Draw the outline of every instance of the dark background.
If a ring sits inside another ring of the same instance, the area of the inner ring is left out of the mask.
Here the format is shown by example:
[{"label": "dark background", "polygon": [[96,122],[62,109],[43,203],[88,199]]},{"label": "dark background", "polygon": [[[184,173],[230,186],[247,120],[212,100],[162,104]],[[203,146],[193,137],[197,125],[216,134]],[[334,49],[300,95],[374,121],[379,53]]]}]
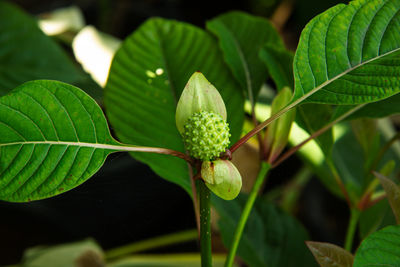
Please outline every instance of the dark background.
[{"label": "dark background", "polygon": [[[158,177],[145,165],[132,159],[128,154],[120,153],[109,157],[102,169],[84,184],[73,190],[53,198],[29,203],[12,203],[0,202],[0,265],[14,264],[20,261],[23,252],[26,248],[38,245],[50,245],[80,240],[92,236],[104,249],[108,249],[164,234],[195,228],[194,214],[191,199],[181,188]],[[14,2],[29,13],[35,15],[74,4],[82,9],[87,23],[118,38],[123,39],[132,32],[149,17],[157,16],[185,21],[203,27],[206,20],[230,10],[240,10],[266,17],[272,16],[280,0],[223,1],[147,0],[104,0],[100,1],[88,0],[69,1],[65,0],[16,0],[9,2]],[[345,203],[332,196],[314,177],[303,191],[300,200],[297,216],[307,228],[313,240],[330,242],[340,244],[343,240],[348,215]],[[330,1],[297,0],[289,18],[282,29],[282,33],[289,48],[295,49],[301,30],[312,17],[341,1]],[[285,182],[284,177],[291,177],[303,163],[295,157],[271,172],[267,190]],[[197,251],[198,247],[195,242],[155,251],[160,253],[172,251],[176,252]]]}]

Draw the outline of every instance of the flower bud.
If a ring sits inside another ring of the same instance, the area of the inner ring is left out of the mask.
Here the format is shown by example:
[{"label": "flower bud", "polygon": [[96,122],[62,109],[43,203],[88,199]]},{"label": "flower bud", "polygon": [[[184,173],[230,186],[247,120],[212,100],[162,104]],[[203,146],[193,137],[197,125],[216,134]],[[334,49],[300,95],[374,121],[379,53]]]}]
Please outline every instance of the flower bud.
[{"label": "flower bud", "polygon": [[[291,109],[283,115],[278,119],[271,123],[266,132],[265,138],[268,155],[268,162],[271,163],[277,158],[285,147],[287,143],[292,124],[295,118],[295,109]],[[287,105],[290,101],[292,97],[292,93],[289,87],[284,87],[278,94],[273,101],[271,108],[271,115],[275,114]]]},{"label": "flower bud", "polygon": [[205,182],[206,186],[215,194],[223,199],[227,200],[231,200],[237,197],[240,192],[242,185],[242,181],[240,173],[231,161],[218,159],[214,161],[203,161],[201,168],[201,174],[202,178]]},{"label": "flower bud", "polygon": [[197,113],[205,111],[211,113],[217,114],[225,121],[227,117],[226,108],[223,100],[217,89],[205,78],[203,74],[199,72],[195,72],[190,78],[183,91],[178,102],[176,112],[176,125],[181,135],[184,131],[184,127],[190,117]]}]

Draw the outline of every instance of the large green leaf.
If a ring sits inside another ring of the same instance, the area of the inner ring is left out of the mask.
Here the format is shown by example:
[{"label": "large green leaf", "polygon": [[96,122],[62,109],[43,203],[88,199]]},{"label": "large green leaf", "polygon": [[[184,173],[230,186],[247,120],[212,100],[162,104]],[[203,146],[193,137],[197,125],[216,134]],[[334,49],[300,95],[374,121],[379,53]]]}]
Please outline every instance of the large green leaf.
[{"label": "large green leaf", "polygon": [[30,80],[39,79],[53,79],[71,83],[79,80],[83,78],[66,54],[55,42],[41,32],[37,25],[37,21],[13,5],[9,4],[4,1],[0,1],[0,97],[22,83]]},{"label": "large green leaf", "polygon": [[99,106],[85,93],[76,87],[59,82],[42,80],[29,82],[20,86],[7,95],[0,98],[0,199],[15,202],[19,202],[35,200],[53,196],[74,188],[88,179],[101,167],[107,155],[114,151],[118,143],[112,139],[104,116]]},{"label": "large green leaf", "polygon": [[[240,134],[243,120],[243,98],[241,90],[226,66],[220,53],[216,42],[209,34],[200,29],[188,24],[159,18],[155,18],[147,21],[130,36],[126,39],[116,54],[112,64],[105,92],[105,104],[108,117],[118,137],[126,143],[169,148],[180,151],[184,151],[184,147],[179,133],[175,125],[175,114],[176,104],[185,85],[192,74],[196,71],[202,72],[211,83],[217,88],[224,99],[228,115],[228,120],[232,135],[232,141],[238,138]],[[187,191],[191,192],[187,164],[181,160],[161,155],[141,154],[133,153],[134,157],[149,165],[160,176],[181,186]]]},{"label": "large green leaf", "polygon": [[400,226],[398,225],[396,226],[390,226],[382,229],[372,234],[365,239],[361,244],[356,253],[353,267],[383,267],[381,266],[390,267],[400,267]]},{"label": "large green leaf", "polygon": [[[257,201],[248,221],[239,245],[238,254],[249,266],[256,267],[260,266],[277,267],[287,267],[298,266],[311,267],[316,266],[315,261],[304,243],[308,236],[303,227],[292,217],[280,210],[270,203],[263,201]],[[211,199],[220,217],[218,223],[224,244],[229,248],[232,241],[234,231],[245,203],[246,199],[242,194],[237,199],[230,201],[225,201],[216,197]]]},{"label": "large green leaf", "polygon": [[220,46],[223,52],[225,60],[231,69],[233,74],[247,94],[250,101],[254,103],[261,88],[262,83],[266,80],[268,72],[266,67],[259,57],[259,53],[262,47],[266,43],[270,43],[274,45],[283,46],[283,44],[278,33],[269,21],[263,18],[253,16],[242,12],[234,11],[219,16],[207,22],[207,29],[218,37]]},{"label": "large green leaf", "polygon": [[351,2],[347,5],[341,4],[335,6],[311,20],[302,32],[299,44],[294,61],[295,85],[295,99],[300,100],[308,98],[304,101],[337,104],[356,104],[377,101],[400,92],[400,34],[400,0],[357,0]]}]

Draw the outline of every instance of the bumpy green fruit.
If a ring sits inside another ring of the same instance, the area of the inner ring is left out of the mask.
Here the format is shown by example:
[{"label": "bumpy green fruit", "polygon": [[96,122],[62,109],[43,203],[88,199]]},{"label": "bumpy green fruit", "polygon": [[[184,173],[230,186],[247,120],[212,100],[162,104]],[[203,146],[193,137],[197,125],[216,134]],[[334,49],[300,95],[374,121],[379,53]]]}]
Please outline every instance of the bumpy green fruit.
[{"label": "bumpy green fruit", "polygon": [[229,144],[229,138],[230,136],[228,123],[218,115],[210,112],[203,111],[201,112],[195,113],[189,118],[184,126],[184,130],[182,134],[186,149],[192,157],[203,160],[211,160],[219,156],[221,152],[225,151]]}]

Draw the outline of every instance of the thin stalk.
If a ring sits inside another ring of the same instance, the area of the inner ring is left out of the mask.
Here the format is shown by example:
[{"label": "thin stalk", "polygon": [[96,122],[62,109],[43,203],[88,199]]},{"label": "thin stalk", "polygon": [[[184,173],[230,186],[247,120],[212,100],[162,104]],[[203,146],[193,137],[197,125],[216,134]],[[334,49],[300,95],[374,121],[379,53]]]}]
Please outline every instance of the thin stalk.
[{"label": "thin stalk", "polygon": [[326,160],[326,162],[332,173],[333,177],[337,183],[349,207],[352,207],[352,202],[346,188],[343,183],[341,178],[331,158],[327,157]]},{"label": "thin stalk", "polygon": [[122,151],[137,152],[144,152],[162,154],[170,155],[178,157],[185,160],[186,161],[190,164],[193,165],[194,163],[193,159],[188,155],[179,151],[177,151],[170,149],[165,148],[149,147],[140,147],[128,146],[124,145],[119,147],[118,150]]},{"label": "thin stalk", "polygon": [[277,160],[273,163],[273,168],[277,166],[291,156],[301,148],[307,143],[312,140],[326,132],[328,130],[336,124],[341,121],[348,117],[350,115],[364,106],[364,104],[361,104],[352,109],[345,113],[341,116],[329,123],[312,134],[306,139],[299,144],[295,146],[290,149]]},{"label": "thin stalk", "polygon": [[348,251],[351,252],[352,250],[355,233],[357,226],[358,220],[360,215],[360,211],[359,210],[355,208],[351,208],[350,213],[349,225],[348,226],[346,235],[345,244],[344,248]]},{"label": "thin stalk", "polygon": [[201,261],[201,267],[212,267],[211,230],[211,199],[210,192],[202,180],[199,180],[198,184],[200,201],[200,239]]},{"label": "thin stalk", "polygon": [[[249,132],[235,143],[229,150],[233,153],[235,150],[245,143],[252,137],[262,130],[271,123],[280,117],[284,114],[291,109],[295,107],[304,100],[331,82],[332,81],[326,81],[320,85],[292,102],[270,117],[260,124],[257,125],[254,129]],[[340,75],[336,77],[340,77],[342,75]]]},{"label": "thin stalk", "polygon": [[134,243],[106,251],[105,256],[106,260],[111,260],[131,254],[139,252],[175,244],[182,243],[195,240],[198,238],[198,234],[197,230],[193,229],[194,230],[189,230],[165,235],[158,237]]},{"label": "thin stalk", "polygon": [[232,153],[242,145],[248,141],[249,139],[258,133],[271,123],[277,119],[288,111],[300,102],[299,99],[298,100],[290,104],[270,117],[266,120],[260,124],[257,125],[254,129],[249,132],[239,140],[233,145],[229,149]]},{"label": "thin stalk", "polygon": [[225,262],[225,267],[232,267],[236,253],[247,221],[255,202],[257,196],[266,178],[268,172],[270,168],[270,164],[266,162],[262,162],[257,178],[248,198],[234,233],[233,240],[230,248],[229,253]]}]

